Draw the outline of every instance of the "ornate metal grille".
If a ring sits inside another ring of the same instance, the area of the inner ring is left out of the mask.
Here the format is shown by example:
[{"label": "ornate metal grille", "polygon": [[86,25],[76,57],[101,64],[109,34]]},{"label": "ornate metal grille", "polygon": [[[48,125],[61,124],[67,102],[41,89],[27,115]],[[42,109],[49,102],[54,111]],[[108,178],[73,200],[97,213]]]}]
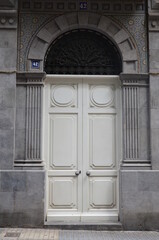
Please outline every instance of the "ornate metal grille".
[{"label": "ornate metal grille", "polygon": [[100,74],[105,75],[118,75],[122,70],[122,63],[120,55],[118,50],[114,44],[105,36],[101,34],[94,31],[82,30],[75,30],[65,34],[61,37],[56,39],[51,45],[46,54],[45,59],[45,65],[44,69],[46,73],[51,74],[81,74],[96,75]]}]

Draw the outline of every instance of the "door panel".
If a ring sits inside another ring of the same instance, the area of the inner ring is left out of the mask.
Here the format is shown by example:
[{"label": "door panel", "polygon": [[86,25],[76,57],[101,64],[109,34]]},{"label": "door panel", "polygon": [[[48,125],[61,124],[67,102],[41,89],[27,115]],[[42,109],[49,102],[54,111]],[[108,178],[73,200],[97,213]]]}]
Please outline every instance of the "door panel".
[{"label": "door panel", "polygon": [[115,178],[107,177],[90,177],[89,183],[90,193],[90,208],[95,209],[99,208],[100,210],[114,207],[116,204],[116,180]]},{"label": "door panel", "polygon": [[77,155],[77,115],[73,114],[50,114],[50,167],[54,169],[61,169],[65,168],[70,169],[77,167],[77,160],[78,162]]},{"label": "door panel", "polygon": [[53,84],[51,87],[51,106],[54,107],[76,107],[77,105],[77,85],[73,84],[62,84],[62,82],[60,86],[59,84],[55,85]]},{"label": "door panel", "polygon": [[93,107],[107,107],[111,106],[111,108],[114,104],[114,86],[112,85],[108,85],[102,84],[101,86],[99,81],[97,85],[90,84],[89,86],[90,90],[90,106]]},{"label": "door panel", "polygon": [[53,177],[49,178],[49,193],[50,191],[49,206],[53,209],[77,209],[77,190],[76,192],[77,186],[77,179],[78,178],[65,176],[66,177]]},{"label": "door panel", "polygon": [[46,156],[48,160],[48,206],[47,221],[81,221],[85,222],[90,221],[118,221],[118,167],[117,136],[119,132],[117,127],[118,119],[118,106],[119,100],[117,88],[118,77],[94,77],[90,76],[85,77],[75,76],[54,76],[47,79],[45,96],[46,116],[46,122],[49,124],[46,127],[46,147],[47,151]]},{"label": "door panel", "polygon": [[112,168],[115,164],[115,150],[114,152],[115,146],[114,130],[115,126],[115,117],[112,115],[106,115],[102,114],[98,115],[92,115],[92,113],[89,117],[89,128],[90,136],[89,140],[90,158],[90,166],[92,169],[101,168],[101,169],[108,168]]}]

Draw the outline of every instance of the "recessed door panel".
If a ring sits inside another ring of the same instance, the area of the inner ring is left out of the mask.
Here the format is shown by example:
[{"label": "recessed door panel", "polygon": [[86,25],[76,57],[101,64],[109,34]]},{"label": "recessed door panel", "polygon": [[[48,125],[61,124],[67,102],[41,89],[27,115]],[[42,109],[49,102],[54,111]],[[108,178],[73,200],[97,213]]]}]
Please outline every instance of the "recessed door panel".
[{"label": "recessed door panel", "polygon": [[77,105],[77,85],[69,84],[63,84],[59,85],[59,84],[54,85],[54,83],[51,87],[51,106],[54,107],[76,107]]},{"label": "recessed door panel", "polygon": [[110,85],[104,85],[106,84],[100,85],[99,86],[100,82],[98,85],[90,85],[90,106],[93,107],[109,107],[109,106],[113,107],[114,105],[114,86]]},{"label": "recessed door panel", "polygon": [[90,191],[90,200],[89,205],[90,203],[90,209],[104,209],[106,210],[107,208],[110,209],[116,206],[116,178],[108,177],[90,177],[89,183]]},{"label": "recessed door panel", "polygon": [[101,114],[97,115],[94,114],[89,116],[89,133],[90,131],[89,138],[90,158],[90,165],[93,169],[98,168],[102,168],[102,169],[106,168],[110,168],[114,166],[115,162],[115,147],[116,149],[115,142],[114,130],[115,126],[115,118],[114,116]]},{"label": "recessed door panel", "polygon": [[50,114],[50,167],[54,169],[59,168],[63,168],[72,169],[76,167],[77,165],[77,115],[75,114]]},{"label": "recessed door panel", "polygon": [[49,180],[49,208],[54,209],[77,209],[77,179],[78,178],[65,176],[66,177],[50,177]]}]

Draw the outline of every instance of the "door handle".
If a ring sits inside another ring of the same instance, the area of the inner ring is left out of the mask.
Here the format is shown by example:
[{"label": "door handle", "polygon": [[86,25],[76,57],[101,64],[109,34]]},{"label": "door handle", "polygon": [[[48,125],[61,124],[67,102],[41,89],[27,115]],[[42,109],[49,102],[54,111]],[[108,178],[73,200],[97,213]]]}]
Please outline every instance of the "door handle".
[{"label": "door handle", "polygon": [[90,176],[91,172],[90,174],[90,171],[87,171],[86,174],[88,176]]},{"label": "door handle", "polygon": [[77,176],[81,174],[81,170],[77,170],[75,173],[76,177]]}]

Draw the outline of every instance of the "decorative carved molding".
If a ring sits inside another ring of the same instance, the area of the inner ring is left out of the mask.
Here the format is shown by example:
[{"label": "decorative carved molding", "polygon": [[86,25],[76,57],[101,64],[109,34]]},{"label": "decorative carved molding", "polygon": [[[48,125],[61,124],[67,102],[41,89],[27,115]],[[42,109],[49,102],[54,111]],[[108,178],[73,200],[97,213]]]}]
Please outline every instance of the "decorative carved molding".
[{"label": "decorative carved molding", "polygon": [[20,10],[23,11],[46,11],[50,12],[55,11],[53,12],[68,11],[95,11],[110,12],[123,13],[128,12],[128,13],[132,12],[143,13],[145,12],[145,1],[143,0],[137,1],[139,0],[129,1],[125,0],[118,2],[113,1],[109,0],[105,1],[104,0],[100,1],[94,0],[95,1],[88,0],[84,2],[82,2],[74,0],[70,1],[66,1],[50,0],[44,1],[46,0],[37,0],[39,1],[31,0],[24,0],[20,2]]},{"label": "decorative carved molding", "polygon": [[136,83],[139,87],[142,86],[149,86],[149,75],[147,74],[126,74],[122,73],[121,75],[120,73],[120,79],[122,83],[123,87],[125,84],[126,86],[129,80],[130,82],[128,83],[132,86],[136,85]]},{"label": "decorative carved molding", "polygon": [[51,106],[54,107],[68,107],[68,106],[72,107],[76,107],[77,105],[76,101],[77,95],[77,90],[76,85],[52,85],[51,90]]},{"label": "decorative carved molding", "polygon": [[[45,12],[43,14],[37,13],[39,14],[24,13],[20,13],[19,28],[19,44],[18,69],[21,71],[31,70],[31,65],[30,61],[26,62],[26,57],[32,40],[34,35],[35,39],[34,44],[32,51],[34,54],[38,45],[42,48],[38,52],[38,58],[40,55],[40,59],[43,59],[48,46],[47,42],[51,39],[54,39],[64,32],[64,30],[62,31],[56,21],[55,20],[57,15],[53,16],[49,15]],[[115,23],[120,26],[121,31],[119,33],[116,37],[122,37],[121,40],[127,36],[127,42],[123,42],[120,46],[125,45],[123,44],[130,46],[130,48],[134,48],[134,44],[138,52],[138,58],[140,67],[138,66],[140,72],[143,73],[147,72],[147,41],[146,34],[147,36],[146,20],[144,14],[134,15],[115,15],[106,17],[109,21],[109,23]],[[97,14],[84,12],[78,14],[74,12],[70,13],[71,14],[66,14],[66,18],[64,18],[65,25],[69,24],[68,25],[68,30],[73,29],[73,27],[77,29],[80,28],[80,24],[83,20],[84,25],[81,27],[102,31],[98,28],[98,24],[101,16]],[[43,60],[40,60],[40,71],[43,71]],[[130,61],[129,64],[131,70],[134,66]],[[133,46],[131,46],[130,39],[133,39]],[[38,38],[35,37],[35,35],[39,30]],[[41,25],[43,27],[41,30]],[[33,57],[36,59],[36,56]],[[86,16],[84,20],[85,14]],[[112,26],[109,27],[112,28]]]},{"label": "decorative carved molding", "polygon": [[157,15],[155,14],[151,15],[150,13],[149,18],[149,31],[153,32],[158,31],[159,31],[159,14]]},{"label": "decorative carved molding", "polygon": [[45,77],[46,74],[44,72],[40,73],[26,72],[19,72],[17,73],[17,77],[16,79],[17,83],[15,84],[20,85],[42,85],[44,84],[43,81]]},{"label": "decorative carved molding", "polygon": [[110,85],[106,86],[101,85],[95,86],[92,85],[90,91],[90,107],[114,107],[114,91],[113,86]]},{"label": "decorative carved molding", "polygon": [[17,28],[17,11],[15,10],[0,10],[0,28],[4,28],[2,29],[9,28]]},{"label": "decorative carved molding", "polygon": [[33,39],[29,46],[27,57],[28,58],[26,67],[28,71],[34,71],[34,69],[31,69],[31,63],[34,59],[41,61],[40,70],[41,72],[43,68],[43,60],[45,55],[48,48],[56,38],[64,33],[66,33],[71,30],[82,29],[90,29],[102,34],[106,36],[114,42],[116,46],[120,49],[120,53],[123,60],[123,72],[133,72],[135,73],[140,72],[139,57],[138,50],[134,43],[131,35],[120,25],[111,18],[105,16],[101,16],[98,14],[84,12],[82,13],[71,13],[64,15],[59,16],[53,19],[46,23],[36,35]]},{"label": "decorative carved molding", "polygon": [[147,23],[146,25],[147,20],[147,16],[141,15],[133,15],[135,16],[127,15],[122,15],[124,16],[119,15],[115,15],[112,17],[114,21],[116,21],[131,34],[135,43],[137,50],[138,48],[140,67],[140,73],[147,73],[148,71],[148,59],[147,40]]},{"label": "decorative carved molding", "polygon": [[17,18],[13,17],[8,17],[0,16],[0,28],[6,29],[7,27],[7,29],[10,28],[8,29],[13,28],[17,28]]}]

